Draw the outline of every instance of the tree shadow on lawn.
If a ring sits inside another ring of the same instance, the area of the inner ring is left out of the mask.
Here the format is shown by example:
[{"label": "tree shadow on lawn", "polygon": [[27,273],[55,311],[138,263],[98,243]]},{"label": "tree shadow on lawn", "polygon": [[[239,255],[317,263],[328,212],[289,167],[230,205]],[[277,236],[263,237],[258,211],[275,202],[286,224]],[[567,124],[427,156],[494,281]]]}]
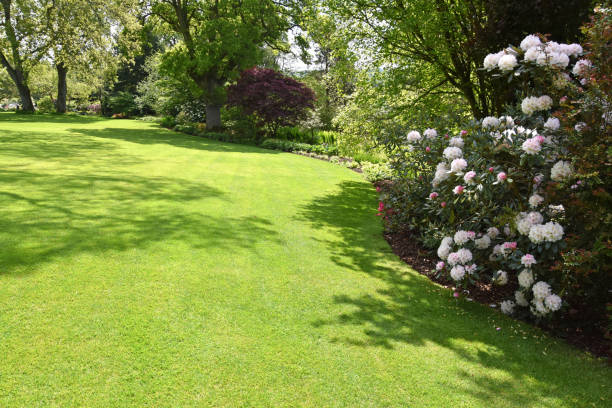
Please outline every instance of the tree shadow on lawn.
[{"label": "tree shadow on lawn", "polygon": [[75,133],[102,139],[110,139],[128,141],[126,142],[150,145],[157,144],[165,144],[182,148],[222,152],[250,153],[265,154],[279,154],[280,152],[242,144],[229,143],[212,140],[204,137],[195,136],[169,130],[161,128],[141,129],[119,128],[91,129],[85,128],[72,128],[67,130]]},{"label": "tree shadow on lawn", "polygon": [[[483,305],[453,299],[448,290],[436,286],[421,276],[386,266],[381,258],[393,257],[391,250],[382,237],[382,229],[376,215],[377,196],[371,185],[361,182],[346,181],[340,184],[340,191],[317,198],[305,207],[298,216],[308,221],[318,228],[326,228],[336,232],[342,241],[331,241],[326,243],[333,251],[332,258],[339,266],[362,272],[385,282],[386,288],[364,296],[335,295],[333,302],[348,306],[353,310],[330,319],[313,322],[314,327],[350,325],[363,327],[362,335],[356,338],[336,337],[331,341],[352,345],[393,349],[402,343],[425,347],[432,342],[450,350],[465,362],[504,372],[513,378],[508,381],[469,372],[469,366],[458,369],[458,376],[466,380],[462,389],[448,390],[455,393],[469,395],[493,406],[520,405],[554,406],[554,402],[541,401],[545,397],[555,397],[570,401],[574,400],[585,402],[584,398],[601,403],[599,397],[607,393],[600,386],[606,384],[605,371],[594,371],[590,380],[572,372],[559,375],[559,357],[566,350],[538,330],[526,326],[490,311]],[[530,338],[525,342],[520,331],[511,338],[513,330],[511,326],[525,330]],[[589,392],[575,383],[593,387]],[[502,331],[496,331],[495,326],[502,326]],[[593,364],[592,368],[606,369]],[[539,336],[539,340],[534,340],[532,336]]]},{"label": "tree shadow on lawn", "polygon": [[108,250],[124,251],[133,248],[142,248],[159,241],[181,241],[197,249],[225,248],[229,251],[239,248],[254,248],[258,241],[275,241],[277,234],[267,220],[256,217],[240,217],[214,216],[191,209],[193,205],[202,200],[224,199],[224,192],[203,183],[163,177],[141,177],[133,175],[118,177],[112,173],[50,175],[31,171],[0,170],[0,227],[3,246],[0,250],[0,273],[19,275],[34,271],[36,265],[81,253],[102,253]]},{"label": "tree shadow on lawn", "polygon": [[44,132],[2,130],[0,136],[0,154],[29,159],[36,159],[44,161],[66,159],[72,164],[84,162],[91,163],[97,161],[107,161],[111,153],[114,160],[124,165],[141,163],[143,159],[138,159],[134,156],[121,155],[117,152],[116,144],[95,138],[64,134],[56,135]]}]

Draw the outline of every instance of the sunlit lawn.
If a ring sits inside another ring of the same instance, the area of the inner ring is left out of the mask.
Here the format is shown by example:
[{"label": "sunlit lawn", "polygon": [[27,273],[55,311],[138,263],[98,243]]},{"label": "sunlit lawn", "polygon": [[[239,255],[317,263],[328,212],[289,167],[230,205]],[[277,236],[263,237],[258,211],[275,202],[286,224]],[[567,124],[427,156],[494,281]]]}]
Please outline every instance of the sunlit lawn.
[{"label": "sunlit lawn", "polygon": [[393,255],[382,237],[375,190],[356,173],[323,161],[244,146],[218,143],[178,134],[141,121],[0,114],[0,407],[244,406],[371,407],[609,407],[612,403],[611,368],[527,326],[517,323],[484,306],[453,299],[450,293],[412,271]]}]

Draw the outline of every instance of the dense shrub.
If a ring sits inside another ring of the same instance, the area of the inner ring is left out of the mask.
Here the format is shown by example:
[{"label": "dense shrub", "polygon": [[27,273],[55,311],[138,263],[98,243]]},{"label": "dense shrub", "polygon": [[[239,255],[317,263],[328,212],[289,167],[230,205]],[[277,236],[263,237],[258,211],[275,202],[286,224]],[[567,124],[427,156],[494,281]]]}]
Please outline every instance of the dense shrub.
[{"label": "dense shrub", "polygon": [[270,135],[275,135],[279,127],[295,125],[306,116],[308,109],[314,108],[314,94],[312,90],[302,83],[271,69],[253,68],[243,72],[237,82],[228,89],[228,105],[240,107],[248,115],[254,115],[257,119],[259,126],[266,127]]},{"label": "dense shrub", "polygon": [[360,165],[364,175],[367,181],[374,182],[386,180],[390,180],[394,178],[394,174],[388,164],[384,163],[376,163],[364,162]]},{"label": "dense shrub", "polygon": [[55,111],[55,104],[51,97],[49,96],[45,96],[43,97],[37,101],[37,109],[41,112],[51,112]]},{"label": "dense shrub", "polygon": [[165,116],[167,117],[163,117],[160,121],[160,125],[163,127],[171,129],[175,127],[176,125],[176,121],[174,117],[170,116]]},{"label": "dense shrub", "polygon": [[103,98],[101,109],[102,113],[108,116],[116,114],[120,114],[124,117],[128,117],[136,115],[140,112],[135,100],[135,95],[124,91],[122,91],[107,97]]},{"label": "dense shrub", "polygon": [[[504,313],[534,318],[540,321],[570,316],[585,308],[590,310],[589,322],[582,322],[583,327],[605,322],[605,307],[609,296],[610,232],[609,204],[610,162],[610,92],[592,90],[598,87],[597,72],[604,67],[595,55],[585,60],[582,46],[559,44],[537,36],[527,36],[520,45],[487,56],[483,64],[490,74],[506,79],[518,92],[521,108],[509,108],[508,115],[469,122],[458,135],[429,129],[422,133],[412,130],[402,137],[389,133],[384,140],[398,181],[382,198],[383,218],[388,228],[410,228],[421,234],[425,245],[438,247],[437,254],[441,259],[436,268],[439,274],[449,277],[460,287],[468,287],[478,281],[517,287],[514,296],[499,305]],[[572,109],[564,109],[568,101],[578,101]],[[587,262],[595,254],[597,261]]]}]

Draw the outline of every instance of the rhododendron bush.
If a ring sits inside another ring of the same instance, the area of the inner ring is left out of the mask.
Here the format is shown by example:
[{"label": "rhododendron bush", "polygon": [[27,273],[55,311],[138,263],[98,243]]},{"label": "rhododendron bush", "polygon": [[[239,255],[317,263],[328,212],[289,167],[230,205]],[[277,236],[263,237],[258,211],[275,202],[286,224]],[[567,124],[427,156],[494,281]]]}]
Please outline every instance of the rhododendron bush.
[{"label": "rhododendron bush", "polygon": [[[500,302],[501,312],[542,320],[568,318],[587,304],[600,320],[605,314],[609,285],[610,240],[609,231],[595,228],[586,232],[584,216],[577,217],[576,203],[583,194],[605,196],[610,204],[606,183],[610,181],[609,165],[594,170],[585,167],[580,156],[580,148],[589,149],[595,144],[608,145],[612,119],[609,92],[598,91],[599,102],[594,104],[589,90],[600,71],[598,56],[577,44],[560,44],[538,35],[529,35],[518,45],[487,56],[482,69],[489,74],[507,78],[509,86],[515,88],[520,102],[501,117],[489,117],[466,124],[459,130],[409,129],[402,135],[385,135],[384,140],[399,180],[380,196],[386,211],[383,218],[388,229],[408,228],[419,233],[424,244],[438,253],[437,273],[451,279],[457,287],[468,289],[479,280],[501,286],[510,285],[514,288],[512,296]],[[568,276],[575,272],[566,261],[568,254],[575,254],[598,241],[599,265],[590,277]],[[609,219],[588,220],[592,224],[610,222],[608,213],[593,211],[590,215]],[[609,151],[599,149],[599,160],[609,163]],[[603,10],[598,18],[609,18],[609,11]]]}]

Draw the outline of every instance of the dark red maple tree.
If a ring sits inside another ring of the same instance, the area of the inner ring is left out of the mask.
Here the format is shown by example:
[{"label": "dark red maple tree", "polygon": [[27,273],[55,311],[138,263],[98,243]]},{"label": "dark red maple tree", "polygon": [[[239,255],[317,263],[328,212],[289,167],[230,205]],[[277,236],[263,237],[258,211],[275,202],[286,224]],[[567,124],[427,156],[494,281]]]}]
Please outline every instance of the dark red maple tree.
[{"label": "dark red maple tree", "polygon": [[244,113],[255,116],[259,126],[266,128],[271,135],[275,135],[277,130],[281,126],[293,126],[306,116],[308,109],[314,109],[315,93],[304,84],[296,80],[271,69],[260,68],[256,67],[243,71],[237,83],[228,88],[228,105],[240,107]]}]

